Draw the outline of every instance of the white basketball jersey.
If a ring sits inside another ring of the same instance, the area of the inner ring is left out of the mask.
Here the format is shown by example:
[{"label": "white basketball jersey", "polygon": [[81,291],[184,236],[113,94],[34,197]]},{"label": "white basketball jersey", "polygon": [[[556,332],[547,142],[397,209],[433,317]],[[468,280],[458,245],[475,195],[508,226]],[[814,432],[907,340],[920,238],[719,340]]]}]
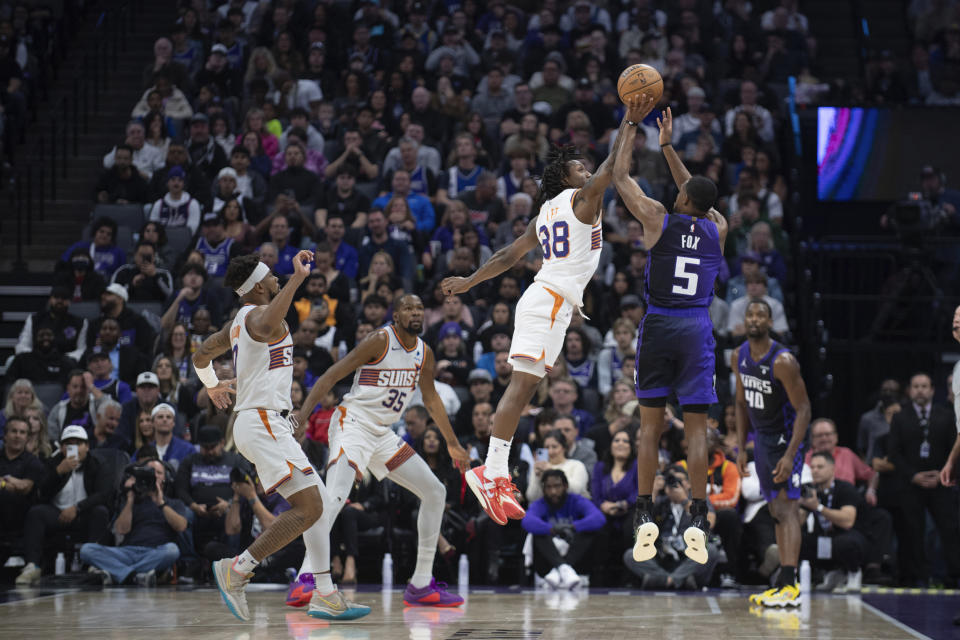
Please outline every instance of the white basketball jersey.
[{"label": "white basketball jersey", "polygon": [[390,425],[400,420],[408,402],[417,388],[425,355],[425,346],[419,336],[413,349],[407,349],[399,339],[393,326],[389,325],[380,330],[386,333],[388,340],[387,347],[378,359],[357,369],[351,389],[344,397],[341,406],[361,420],[365,424],[372,427],[378,426],[388,429]]},{"label": "white basketball jersey", "polygon": [[591,226],[578,220],[573,212],[572,201],[579,189],[567,189],[542,205],[536,222],[538,235],[543,253],[543,263],[535,279],[554,290],[575,306],[581,306],[583,292],[599,264],[602,246],[602,226],[600,221]]},{"label": "white basketball jersey", "polygon": [[237,391],[234,411],[257,408],[271,409],[279,411],[292,410],[291,391],[293,368],[293,341],[288,329],[280,340],[269,344],[254,340],[246,330],[245,323],[247,314],[256,307],[251,304],[243,307],[238,311],[233,321],[230,332],[232,352],[237,381]]}]

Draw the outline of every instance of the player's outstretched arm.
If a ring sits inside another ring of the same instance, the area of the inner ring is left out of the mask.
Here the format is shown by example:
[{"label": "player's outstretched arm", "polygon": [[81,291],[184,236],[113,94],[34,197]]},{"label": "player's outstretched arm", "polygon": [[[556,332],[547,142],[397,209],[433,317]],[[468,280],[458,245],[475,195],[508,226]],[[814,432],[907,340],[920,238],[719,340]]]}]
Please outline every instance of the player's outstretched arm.
[{"label": "player's outstretched arm", "polygon": [[626,123],[632,116],[637,117],[636,123],[642,118],[642,111],[649,100],[645,94],[639,98],[629,98],[627,104],[628,110],[620,129],[616,143],[617,148],[613,171],[613,179],[615,187],[623,199],[626,207],[634,217],[642,223],[648,234],[653,235],[661,229],[666,211],[662,204],[646,195],[629,173],[631,168],[633,143],[636,135],[636,127]]},{"label": "player's outstretched arm", "polygon": [[220,409],[226,409],[230,403],[229,395],[235,393],[234,380],[218,380],[217,376],[212,367],[212,361],[218,356],[230,349],[230,339],[229,335],[231,324],[226,324],[223,328],[206,338],[192,356],[192,361],[198,376],[205,386],[209,397],[214,406]]},{"label": "player's outstretched arm", "polygon": [[[774,365],[774,377],[779,380],[783,385],[789,400],[796,413],[793,426],[793,433],[786,452],[783,457],[792,461],[804,439],[811,417],[811,407],[806,388],[801,373],[799,364],[795,356],[788,352],[783,352],[777,356]],[[782,482],[790,476],[775,478],[775,482]]]},{"label": "player's outstretched arm", "polygon": [[389,346],[389,339],[385,330],[381,329],[370,334],[358,345],[345,356],[327,369],[316,381],[303,402],[297,416],[299,425],[306,425],[315,408],[320,401],[333,387],[336,383],[363,365],[379,358]]},{"label": "player's outstretched arm", "polygon": [[435,359],[431,348],[425,345],[425,354],[420,379],[420,387],[424,406],[440,430],[447,444],[447,447],[455,466],[462,472],[469,470],[470,465],[469,453],[459,444],[441,399],[436,391],[434,383],[434,369]]},{"label": "player's outstretched arm", "polygon": [[748,408],[745,395],[745,391],[738,371],[739,365],[737,358],[737,349],[733,353],[731,368],[736,380],[735,403],[735,420],[737,432],[738,446],[737,466],[739,472],[742,477],[747,477],[749,473],[747,466],[746,442],[749,429],[749,425]]},{"label": "player's outstretched arm", "polygon": [[268,305],[259,307],[249,312],[246,318],[246,329],[253,339],[262,342],[267,342],[277,339],[279,331],[297,290],[310,272],[308,265],[313,259],[312,251],[302,250],[292,258],[294,272],[285,285]]},{"label": "player's outstretched arm", "polygon": [[655,102],[646,94],[641,95],[628,100],[627,104],[628,108],[620,125],[615,141],[606,158],[576,194],[572,204],[575,214],[579,220],[592,224],[597,211],[601,205],[604,194],[614,178],[614,165],[621,149],[627,148],[628,157],[632,157],[633,142],[634,137],[626,139],[623,134],[628,129],[634,129],[655,106]]},{"label": "player's outstretched arm", "polygon": [[499,275],[510,268],[527,253],[539,245],[536,228],[536,217],[531,220],[524,234],[496,252],[476,271],[468,277],[446,277],[441,284],[441,289],[446,296],[464,293],[474,286]]},{"label": "player's outstretched arm", "polygon": [[669,167],[672,175],[678,188],[682,186],[686,181],[690,179],[691,175],[675,150],[672,145],[672,111],[669,106],[657,120],[658,126],[660,130],[659,139],[659,143]]}]

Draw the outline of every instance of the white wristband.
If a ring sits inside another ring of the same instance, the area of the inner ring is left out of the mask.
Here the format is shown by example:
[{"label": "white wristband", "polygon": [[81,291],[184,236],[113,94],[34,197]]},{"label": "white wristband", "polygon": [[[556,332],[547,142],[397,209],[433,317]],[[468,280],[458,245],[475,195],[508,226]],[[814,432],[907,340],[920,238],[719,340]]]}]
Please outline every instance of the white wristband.
[{"label": "white wristband", "polygon": [[219,384],[219,380],[215,372],[211,361],[205,368],[198,368],[194,363],[194,368],[200,380],[207,388],[211,388],[215,387]]}]

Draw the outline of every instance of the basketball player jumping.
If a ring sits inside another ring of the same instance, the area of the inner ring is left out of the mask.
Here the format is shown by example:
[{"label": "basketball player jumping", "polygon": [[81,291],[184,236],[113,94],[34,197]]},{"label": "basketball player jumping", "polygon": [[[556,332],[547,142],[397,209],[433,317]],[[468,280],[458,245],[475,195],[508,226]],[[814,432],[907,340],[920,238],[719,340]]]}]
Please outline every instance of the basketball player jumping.
[{"label": "basketball player jumping", "polygon": [[[725,220],[712,206],[718,196],[715,184],[703,176],[692,177],[672,147],[672,111],[668,108],[659,119],[660,144],[679,191],[671,215],[661,203],[646,196],[629,174],[636,126],[626,128],[614,165],[614,183],[628,210],[642,223],[649,256],[644,287],[648,310],[640,326],[635,369],[636,391],[641,410],[641,440],[637,456],[638,476],[637,529],[633,557],[638,562],[653,558],[659,531],[651,516],[652,488],[658,466],[658,444],[662,429],[667,396],[674,391],[683,411],[693,498],[690,510],[693,522],[683,533],[686,556],[703,565],[707,560],[706,540],[708,531],[706,494],[707,466],[706,413],[708,406],[717,401],[714,385],[715,342],[708,310],[721,263],[727,227]],[[628,109],[645,113],[652,107],[650,97],[644,94],[627,99]]]},{"label": "basketball player jumping", "polygon": [[425,407],[442,432],[454,464],[463,471],[469,468],[469,456],[457,440],[433,381],[435,362],[433,352],[418,336],[423,327],[424,308],[419,296],[408,294],[399,300],[393,314],[394,324],[374,332],[323,374],[312,387],[298,415],[300,425],[306,425],[314,408],[336,383],[355,370],[353,386],[333,414],[329,428],[330,456],[326,479],[326,508],[318,522],[323,541],[320,545],[308,548],[298,582],[312,574],[315,583],[309,615],[331,619],[343,617],[314,609],[315,602],[338,592],[331,579],[329,537],[330,531],[354,484],[368,467],[378,479],[388,478],[417,495],[421,501],[418,517],[418,550],[415,570],[404,593],[404,603],[409,606],[455,607],[463,603],[463,598],[450,593],[432,577],[432,569],[446,501],[446,489],[423,459],[389,427],[400,418],[408,400],[419,386]]},{"label": "basketball player jumping", "polygon": [[294,273],[281,291],[277,277],[253,254],[232,259],[225,274],[225,285],[236,291],[243,306],[237,313],[232,323],[207,338],[193,356],[193,364],[214,405],[222,409],[228,407],[234,381],[219,381],[211,362],[217,356],[231,349],[237,376],[234,434],[237,450],[255,465],[260,478],[269,492],[278,491],[293,507],[284,512],[238,557],[213,562],[213,574],[224,603],[236,617],[245,621],[251,619],[244,590],[258,564],[302,534],[308,549],[321,546],[323,539],[319,528],[311,526],[323,512],[321,489],[323,485],[294,436],[295,425],[290,421],[293,360],[293,342],[284,319],[297,289],[309,273],[308,263],[312,258],[312,252],[300,251],[292,260]]},{"label": "basketball player jumping", "polygon": [[[503,525],[509,519],[520,519],[526,514],[514,496],[515,486],[510,482],[507,462],[511,443],[523,408],[529,403],[539,382],[557,360],[564,343],[565,334],[573,312],[581,307],[583,292],[599,264],[602,245],[601,210],[603,194],[612,181],[613,158],[624,136],[619,135],[609,156],[591,176],[572,147],[554,149],[544,170],[536,204],[539,215],[529,223],[523,235],[499,250],[470,277],[448,277],[440,284],[445,295],[459,294],[508,270],[528,252],[541,245],[544,261],[533,282],[518,301],[510,358],[513,368],[511,379],[496,411],[485,464],[466,472],[466,481],[493,522]],[[645,115],[628,111],[619,129],[622,135],[631,116],[637,121]]]},{"label": "basketball player jumping", "polygon": [[801,475],[804,462],[803,444],[811,413],[810,404],[797,360],[786,348],[770,338],[769,332],[772,322],[772,310],[763,299],[754,299],[747,304],[744,319],[748,340],[737,349],[732,365],[733,372],[737,375],[736,392],[736,418],[739,447],[737,466],[742,476],[748,476],[746,444],[748,428],[752,426],[756,430],[755,465],[762,492],[775,523],[775,533],[781,564],[776,586],[762,593],[749,596],[750,603],[774,607],[800,606],[801,595],[797,581],[797,569],[801,545],[801,519],[798,503],[801,493]]}]

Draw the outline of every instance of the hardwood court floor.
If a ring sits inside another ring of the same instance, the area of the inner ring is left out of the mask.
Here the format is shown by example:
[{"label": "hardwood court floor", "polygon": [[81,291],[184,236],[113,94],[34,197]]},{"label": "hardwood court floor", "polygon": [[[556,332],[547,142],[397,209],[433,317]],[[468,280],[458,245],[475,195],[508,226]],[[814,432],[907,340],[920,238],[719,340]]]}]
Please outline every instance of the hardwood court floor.
[{"label": "hardwood court floor", "polygon": [[[357,621],[332,624],[308,617],[305,612],[283,606],[285,591],[254,586],[248,597],[254,620],[244,624],[228,613],[215,589],[137,588],[109,588],[101,590],[23,590],[0,593],[0,638],[23,640],[81,639],[120,640],[144,638],[152,640],[270,640],[288,638],[295,640],[402,640],[557,639],[620,640],[649,638],[729,640],[755,638],[776,638],[834,640],[859,639],[954,638],[949,622],[956,608],[955,598],[916,596],[916,602],[929,601],[926,618],[932,613],[943,617],[935,633],[925,636],[879,609],[887,607],[875,597],[857,596],[814,596],[797,612],[751,610],[744,594],[725,592],[684,595],[614,591],[553,594],[532,591],[472,589],[462,609],[405,608],[400,590],[386,592],[361,590],[353,599],[374,608],[369,616]],[[917,609],[909,604],[890,605],[889,609]]]}]

